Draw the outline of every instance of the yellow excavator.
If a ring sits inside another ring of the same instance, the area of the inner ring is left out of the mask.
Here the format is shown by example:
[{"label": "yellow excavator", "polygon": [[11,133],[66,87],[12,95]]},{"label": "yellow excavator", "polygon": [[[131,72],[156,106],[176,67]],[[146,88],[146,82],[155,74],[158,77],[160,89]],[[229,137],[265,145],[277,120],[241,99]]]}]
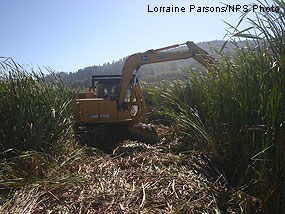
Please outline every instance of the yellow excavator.
[{"label": "yellow excavator", "polygon": [[[122,75],[96,75],[92,76],[92,86],[88,92],[83,92],[77,93],[71,104],[77,123],[88,125],[112,123],[124,123],[139,122],[145,117],[146,111],[146,106],[144,99],[137,77],[137,72],[142,65],[183,59],[192,58],[207,67],[215,62],[214,58],[210,56],[207,52],[196,45],[192,42],[187,42],[184,44],[170,46],[154,50],[150,50],[142,53],[137,53],[128,57],[123,66]],[[175,50],[183,45],[187,45],[187,50]]]},{"label": "yellow excavator", "polygon": [[215,62],[215,59],[209,55],[206,51],[202,49],[193,43],[189,41],[183,44],[179,44],[140,53],[135,53],[127,58],[124,64],[121,75],[96,75],[92,76],[92,85],[89,91],[77,93],[71,104],[77,126],[90,126],[118,124],[123,124],[132,125],[138,123],[144,119],[146,115],[147,109],[141,89],[138,80],[137,75],[139,68],[143,65],[161,62],[171,61],[192,58],[207,67]]}]

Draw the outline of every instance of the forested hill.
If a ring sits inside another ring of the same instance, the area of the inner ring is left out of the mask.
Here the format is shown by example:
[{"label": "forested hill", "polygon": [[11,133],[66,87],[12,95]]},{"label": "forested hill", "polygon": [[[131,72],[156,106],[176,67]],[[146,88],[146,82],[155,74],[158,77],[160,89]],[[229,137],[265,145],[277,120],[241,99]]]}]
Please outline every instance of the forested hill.
[{"label": "forested hill", "polygon": [[[123,64],[127,56],[117,61],[113,61],[112,63],[105,63],[102,65],[95,65],[87,67],[80,69],[76,72],[64,73],[66,72],[60,72],[59,74],[65,84],[72,85],[76,87],[90,87],[91,83],[91,76],[101,74],[121,74]],[[148,82],[156,81],[165,79],[169,79],[173,78],[178,79],[182,77],[180,72],[176,71],[179,69],[182,69],[186,67],[190,67],[195,68],[199,67],[200,65],[192,59],[188,59],[184,60],[180,60],[160,63],[142,66],[138,75],[139,79]],[[214,41],[197,43],[197,45],[205,50],[210,54],[214,56],[217,54],[213,51],[213,48],[219,50],[220,50],[224,43],[224,41],[218,40]],[[224,52],[229,53],[233,52],[235,48],[234,44],[228,42],[224,48]]]}]

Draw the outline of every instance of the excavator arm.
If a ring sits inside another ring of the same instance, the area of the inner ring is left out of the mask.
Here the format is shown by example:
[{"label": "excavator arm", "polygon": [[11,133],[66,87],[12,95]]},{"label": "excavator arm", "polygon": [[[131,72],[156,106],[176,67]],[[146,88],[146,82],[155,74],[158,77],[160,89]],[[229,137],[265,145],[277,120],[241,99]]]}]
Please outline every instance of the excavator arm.
[{"label": "excavator arm", "polygon": [[[118,108],[122,108],[124,101],[125,95],[130,83],[131,77],[134,71],[139,69],[143,65],[161,62],[171,61],[190,58],[194,59],[204,66],[207,67],[210,65],[215,63],[215,59],[209,55],[206,51],[202,49],[193,43],[188,41],[184,44],[178,45],[174,45],[154,50],[150,50],[142,53],[137,53],[130,56],[126,60],[122,71],[122,75],[120,83],[120,90],[118,104]],[[186,44],[188,49],[184,50],[174,50],[177,48]]]}]

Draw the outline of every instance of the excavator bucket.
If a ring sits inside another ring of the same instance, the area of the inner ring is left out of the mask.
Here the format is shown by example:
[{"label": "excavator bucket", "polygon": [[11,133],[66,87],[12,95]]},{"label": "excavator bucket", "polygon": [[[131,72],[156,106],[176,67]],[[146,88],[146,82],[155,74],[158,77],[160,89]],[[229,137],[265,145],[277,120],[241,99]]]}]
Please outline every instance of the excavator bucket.
[{"label": "excavator bucket", "polygon": [[155,125],[142,123],[138,123],[134,125],[129,127],[129,132],[133,139],[149,144],[154,144],[158,142],[159,141],[159,137],[154,126]]}]

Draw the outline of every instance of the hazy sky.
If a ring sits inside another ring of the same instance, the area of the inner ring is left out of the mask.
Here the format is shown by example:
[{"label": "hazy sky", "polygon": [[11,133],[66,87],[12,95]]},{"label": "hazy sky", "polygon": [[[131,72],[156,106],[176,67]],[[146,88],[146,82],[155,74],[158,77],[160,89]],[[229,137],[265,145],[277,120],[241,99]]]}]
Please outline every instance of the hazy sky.
[{"label": "hazy sky", "polygon": [[[74,71],[88,66],[101,64],[122,58],[133,53],[189,41],[200,42],[221,39],[225,36],[227,27],[223,20],[235,25],[240,14],[232,12],[219,13],[201,12],[189,12],[189,5],[214,7],[224,5],[218,0],[100,0],[1,0],[0,9],[1,30],[0,35],[0,56],[11,57],[21,65],[29,65],[35,67],[50,67],[57,71]],[[154,13],[148,12],[148,4],[151,10],[155,7],[178,6],[187,8],[185,13]],[[242,1],[234,0],[220,0],[225,3],[239,5],[258,2],[253,0]]]}]

